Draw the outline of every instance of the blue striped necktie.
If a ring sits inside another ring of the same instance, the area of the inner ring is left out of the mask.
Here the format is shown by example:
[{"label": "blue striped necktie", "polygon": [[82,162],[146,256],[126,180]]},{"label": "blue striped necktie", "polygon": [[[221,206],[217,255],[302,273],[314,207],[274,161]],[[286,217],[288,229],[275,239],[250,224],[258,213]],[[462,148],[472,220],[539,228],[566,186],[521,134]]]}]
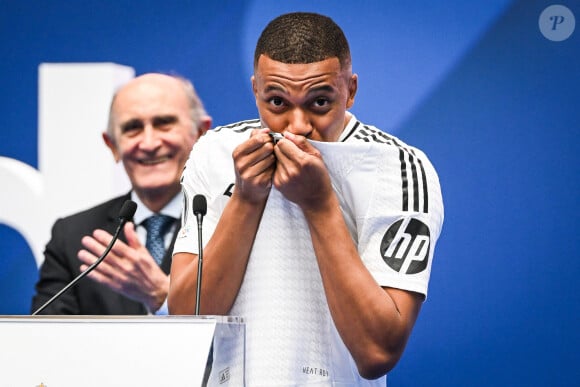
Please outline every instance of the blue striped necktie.
[{"label": "blue striped necktie", "polygon": [[165,248],[164,239],[165,235],[169,230],[175,219],[172,217],[164,215],[155,214],[144,220],[143,223],[147,231],[146,243],[146,247],[157,263],[160,265],[165,255]]}]

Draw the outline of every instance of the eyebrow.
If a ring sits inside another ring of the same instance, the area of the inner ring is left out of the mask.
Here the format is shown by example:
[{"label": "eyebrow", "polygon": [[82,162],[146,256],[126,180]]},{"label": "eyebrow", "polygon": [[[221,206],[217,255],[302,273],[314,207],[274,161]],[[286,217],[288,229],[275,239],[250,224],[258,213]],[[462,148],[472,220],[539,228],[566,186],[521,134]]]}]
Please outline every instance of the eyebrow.
[{"label": "eyebrow", "polygon": [[271,86],[267,86],[264,91],[266,93],[278,91],[279,92],[286,92],[285,89],[279,86],[275,85],[269,85]]},{"label": "eyebrow", "polygon": [[[324,85],[320,86],[314,87],[307,91],[307,94],[312,94],[322,92],[332,93],[337,92],[335,88],[329,85]],[[275,91],[286,93],[285,89],[279,86],[275,85],[270,85],[265,88],[264,92],[267,93]]]},{"label": "eyebrow", "polygon": [[320,92],[327,92],[332,93],[336,91],[337,90],[333,87],[329,85],[324,85],[322,86],[318,86],[313,88],[308,91],[308,95],[309,94]]},{"label": "eyebrow", "polygon": [[[171,114],[165,115],[160,115],[152,117],[151,121],[153,126],[165,125],[174,123],[178,121],[178,116]],[[132,118],[120,124],[121,129],[125,129],[134,128],[144,126],[144,121],[139,118]]]},{"label": "eyebrow", "polygon": [[157,116],[153,117],[152,121],[154,126],[170,124],[174,123],[178,121],[178,117],[175,115],[170,114],[172,115],[165,115]]},{"label": "eyebrow", "polygon": [[120,127],[123,133],[125,131],[143,126],[143,124],[142,120],[134,118],[120,124]]}]

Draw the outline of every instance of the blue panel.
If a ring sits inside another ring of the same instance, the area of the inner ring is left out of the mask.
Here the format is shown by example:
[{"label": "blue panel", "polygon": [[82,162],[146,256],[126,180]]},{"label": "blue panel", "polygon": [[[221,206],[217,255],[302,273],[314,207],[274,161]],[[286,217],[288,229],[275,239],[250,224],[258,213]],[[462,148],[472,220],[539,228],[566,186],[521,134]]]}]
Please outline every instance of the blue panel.
[{"label": "blue panel", "polygon": [[[439,171],[447,213],[442,235],[436,251],[428,297],[402,360],[388,378],[391,386],[567,386],[577,384],[580,310],[580,256],[578,252],[580,121],[580,3],[576,0],[558,0],[576,16],[576,28],[566,40],[550,41],[540,30],[542,11],[555,2],[544,0],[498,0],[427,2],[365,1],[340,3],[325,1],[165,1],[162,6],[151,0],[138,3],[108,0],[89,4],[57,0],[39,6],[37,1],[0,1],[0,82],[2,86],[0,156],[16,158],[37,168],[37,67],[42,62],[113,62],[133,66],[138,74],[150,71],[173,71],[192,79],[216,125],[257,116],[250,85],[254,41],[266,22],[275,15],[292,10],[310,10],[329,14],[342,26],[350,39],[355,73],[359,74],[360,84],[353,112],[362,120],[388,130],[427,153]],[[0,225],[0,314],[27,313],[37,271],[30,249],[14,230]]]},{"label": "blue panel", "polygon": [[[0,255],[0,315],[26,315],[30,313],[30,305],[32,296],[34,292],[34,285],[38,272],[36,264],[31,251],[26,242],[17,231],[13,229],[0,224],[0,246],[2,251]],[[7,248],[10,249],[9,253],[5,252]],[[10,257],[14,259],[6,259],[6,256]]]}]

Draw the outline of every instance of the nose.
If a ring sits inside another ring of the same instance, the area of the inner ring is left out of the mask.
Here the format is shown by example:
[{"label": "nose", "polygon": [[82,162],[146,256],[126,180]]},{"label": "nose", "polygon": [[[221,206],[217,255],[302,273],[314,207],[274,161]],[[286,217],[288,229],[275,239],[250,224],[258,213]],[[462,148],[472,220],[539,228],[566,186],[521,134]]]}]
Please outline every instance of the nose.
[{"label": "nose", "polygon": [[144,129],[142,133],[141,141],[139,142],[139,146],[141,150],[150,152],[154,151],[161,146],[161,139],[157,130],[151,125],[147,124]]},{"label": "nose", "polygon": [[312,125],[310,121],[309,116],[305,111],[299,108],[295,108],[289,112],[287,128],[289,132],[307,137],[312,131]]}]

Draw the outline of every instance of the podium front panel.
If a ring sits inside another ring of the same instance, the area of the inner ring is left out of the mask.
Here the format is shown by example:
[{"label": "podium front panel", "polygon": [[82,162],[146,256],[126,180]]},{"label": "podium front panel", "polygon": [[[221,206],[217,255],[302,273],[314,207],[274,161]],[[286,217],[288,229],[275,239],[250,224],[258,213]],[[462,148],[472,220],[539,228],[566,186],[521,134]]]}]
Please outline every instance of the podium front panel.
[{"label": "podium front panel", "polygon": [[16,386],[70,387],[99,386],[202,386],[210,374],[206,372],[206,367],[211,366],[211,377],[208,385],[237,386],[244,385],[244,367],[245,327],[242,320],[234,317],[216,316],[144,316],[138,317],[116,316],[90,317],[36,316],[32,317],[16,316],[0,317],[0,363],[2,367],[0,374],[0,386]]}]

